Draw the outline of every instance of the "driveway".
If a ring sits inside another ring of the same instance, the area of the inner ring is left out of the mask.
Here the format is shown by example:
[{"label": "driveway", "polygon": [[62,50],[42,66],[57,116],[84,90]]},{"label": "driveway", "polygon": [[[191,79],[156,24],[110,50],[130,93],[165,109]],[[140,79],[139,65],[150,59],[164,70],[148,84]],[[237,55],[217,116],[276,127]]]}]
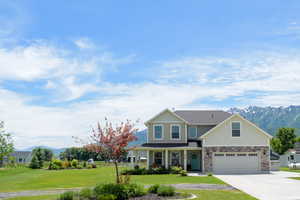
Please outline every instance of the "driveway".
[{"label": "driveway", "polygon": [[287,177],[300,177],[300,173],[296,173],[279,171],[277,172],[273,172],[269,174],[242,175],[214,175],[218,178],[238,189],[255,197],[261,200],[300,200],[300,180],[294,180]]}]

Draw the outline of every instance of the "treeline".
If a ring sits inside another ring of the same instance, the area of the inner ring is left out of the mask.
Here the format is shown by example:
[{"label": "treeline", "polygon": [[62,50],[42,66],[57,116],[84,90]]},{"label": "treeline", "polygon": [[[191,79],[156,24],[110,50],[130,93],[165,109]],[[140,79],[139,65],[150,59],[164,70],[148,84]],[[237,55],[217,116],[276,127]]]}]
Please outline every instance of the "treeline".
[{"label": "treeline", "polygon": [[86,149],[87,148],[77,147],[71,147],[73,148],[68,148],[64,151],[60,153],[59,158],[62,160],[66,160],[71,161],[74,159],[81,161],[87,161],[88,159],[92,159],[95,161],[99,161],[104,160],[102,156],[94,152],[91,152]]}]

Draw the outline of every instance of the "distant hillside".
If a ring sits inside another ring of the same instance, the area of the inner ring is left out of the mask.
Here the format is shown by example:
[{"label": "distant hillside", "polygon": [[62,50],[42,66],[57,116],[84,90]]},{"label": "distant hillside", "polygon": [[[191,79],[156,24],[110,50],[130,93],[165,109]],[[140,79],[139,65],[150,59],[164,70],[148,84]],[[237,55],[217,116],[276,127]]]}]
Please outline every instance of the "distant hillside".
[{"label": "distant hillside", "polygon": [[276,133],[276,130],[281,127],[288,127],[297,128],[297,134],[300,134],[300,106],[278,107],[264,107],[250,106],[244,109],[234,108],[230,108],[229,112],[234,113],[238,113],[250,121],[254,123],[267,132],[273,135],[277,134]]},{"label": "distant hillside", "polygon": [[147,139],[147,129],[144,130],[140,131],[139,130],[136,134],[137,140],[133,142],[130,143],[129,146],[134,146],[139,145],[143,143],[146,143]]}]

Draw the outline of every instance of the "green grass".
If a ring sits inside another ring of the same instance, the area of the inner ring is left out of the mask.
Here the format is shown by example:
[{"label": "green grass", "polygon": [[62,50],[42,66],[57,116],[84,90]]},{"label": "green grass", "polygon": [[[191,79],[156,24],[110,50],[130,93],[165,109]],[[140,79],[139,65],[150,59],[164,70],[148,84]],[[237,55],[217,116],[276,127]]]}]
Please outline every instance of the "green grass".
[{"label": "green grass", "polygon": [[300,170],[298,169],[290,169],[287,167],[281,167],[280,170],[283,171],[293,172],[300,173]]},{"label": "green grass", "polygon": [[[186,191],[188,190],[183,190],[182,192],[192,193],[198,196],[197,197],[196,200],[257,200],[257,199],[246,194],[240,191],[234,191],[214,190],[192,190]],[[56,200],[57,196],[58,195],[47,195],[45,196],[23,197],[13,198],[8,199],[11,200],[38,200],[42,199],[45,200]]]},{"label": "green grass", "polygon": [[[7,192],[27,190],[43,190],[61,188],[70,188],[95,186],[97,183],[101,183],[114,182],[115,180],[114,168],[107,166],[105,167],[103,166],[96,169],[66,170],[34,170],[27,168],[15,168],[0,170],[0,182],[6,184],[0,184],[0,192]],[[178,175],[139,175],[137,176],[131,176],[131,182],[142,184],[153,184],[158,183],[162,184],[191,183],[226,184],[218,179],[212,176],[194,177],[182,177]]]}]

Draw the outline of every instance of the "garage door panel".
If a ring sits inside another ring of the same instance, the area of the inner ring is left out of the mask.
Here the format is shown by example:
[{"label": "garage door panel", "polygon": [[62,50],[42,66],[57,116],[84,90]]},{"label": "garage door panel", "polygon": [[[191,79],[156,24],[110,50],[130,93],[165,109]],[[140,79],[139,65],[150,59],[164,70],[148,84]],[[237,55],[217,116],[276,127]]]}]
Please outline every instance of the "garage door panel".
[{"label": "garage door panel", "polygon": [[257,153],[240,153],[228,152],[226,153],[215,153],[213,156],[213,172],[218,173],[256,173],[260,171],[259,162],[259,157]]}]

